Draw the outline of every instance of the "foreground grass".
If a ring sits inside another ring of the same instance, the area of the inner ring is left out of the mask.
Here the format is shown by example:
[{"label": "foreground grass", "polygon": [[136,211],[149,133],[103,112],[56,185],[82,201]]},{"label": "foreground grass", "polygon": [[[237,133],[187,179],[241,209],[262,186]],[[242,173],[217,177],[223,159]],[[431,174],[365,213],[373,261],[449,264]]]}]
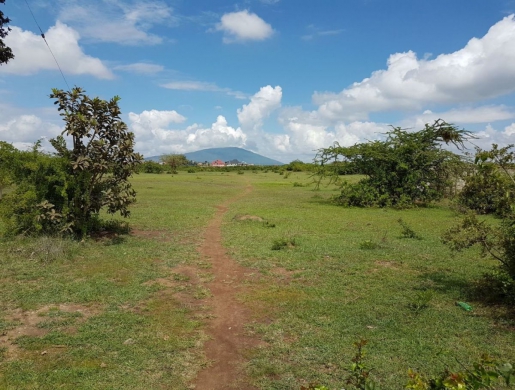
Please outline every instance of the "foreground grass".
[{"label": "foreground grass", "polygon": [[[132,209],[131,225],[136,234],[79,242],[51,238],[4,240],[0,243],[0,389],[123,389],[162,388],[185,389],[205,362],[202,347],[205,337],[202,331],[202,324],[189,307],[176,300],[173,289],[166,288],[154,282],[157,278],[170,278],[176,265],[200,262],[196,249],[204,227],[215,211],[214,207],[225,199],[240,193],[244,185],[241,181],[200,174],[196,175],[138,175],[133,181],[138,194],[138,202]],[[19,332],[15,345],[8,345],[4,339],[13,332]]]},{"label": "foreground grass", "polygon": [[[304,174],[293,174],[285,180],[278,176],[263,176],[255,180],[253,193],[233,206],[224,226],[225,242],[234,257],[247,266],[257,268],[265,277],[261,286],[254,288],[244,299],[256,312],[255,322],[248,329],[266,341],[266,345],[253,351],[249,358],[248,369],[258,387],[265,389],[297,389],[303,384],[322,383],[338,389],[342,387],[354,352],[351,344],[361,338],[369,339],[367,362],[377,380],[387,389],[401,389],[406,382],[407,369],[411,367],[430,374],[440,372],[446,367],[457,369],[476,361],[485,353],[511,361],[515,360],[515,334],[512,321],[474,300],[470,285],[496,263],[479,258],[478,253],[472,251],[453,257],[440,241],[440,236],[444,230],[455,223],[456,217],[446,206],[401,211],[377,209],[346,209],[331,205],[327,200],[334,193],[330,187],[318,192],[291,183],[310,182]],[[236,222],[230,219],[236,214],[252,214],[266,219],[265,224],[250,221]],[[422,239],[403,238],[399,217]],[[461,310],[455,303],[462,300],[471,302],[475,310],[470,313]],[[281,250],[277,250],[277,243],[286,243]]]},{"label": "foreground grass", "polygon": [[[297,173],[191,173],[175,175],[137,175],[133,181],[138,193],[138,202],[132,209],[133,235],[75,242],[44,238],[0,241],[0,341],[27,322],[33,324],[18,335],[15,345],[0,350],[0,389],[133,389],[187,389],[203,365],[204,319],[198,309],[180,302],[175,292],[199,297],[199,286],[192,286],[175,273],[179,265],[192,264],[201,268],[207,281],[210,270],[196,252],[203,230],[218,204],[241,193],[249,182],[254,191],[231,205],[224,222],[223,235],[230,254],[260,275],[240,298],[255,314],[247,330],[263,340],[265,344],[248,353],[248,371],[255,384],[261,389],[297,389],[312,381],[341,389],[353,352],[352,343],[362,337],[369,340],[367,362],[385,389],[402,389],[408,366],[429,373],[475,361],[483,351],[505,360],[515,360],[515,336],[512,323],[502,311],[482,306],[471,294],[470,283],[495,265],[472,251],[453,257],[440,242],[440,234],[456,220],[454,214],[444,206],[415,210],[343,209],[326,201],[335,191],[329,187],[313,193],[307,174]],[[422,239],[402,239],[401,217]],[[454,304],[461,299],[473,304],[474,312],[465,312]],[[266,221],[232,219],[240,213],[262,217]],[[180,282],[166,287],[154,281],[162,278]]]}]

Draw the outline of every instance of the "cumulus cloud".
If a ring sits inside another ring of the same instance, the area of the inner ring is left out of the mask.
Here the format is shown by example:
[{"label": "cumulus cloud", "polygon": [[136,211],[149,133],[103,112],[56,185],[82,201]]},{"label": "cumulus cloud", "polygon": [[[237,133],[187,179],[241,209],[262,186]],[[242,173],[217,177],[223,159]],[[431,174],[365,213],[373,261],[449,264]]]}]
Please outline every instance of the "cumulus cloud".
[{"label": "cumulus cloud", "polygon": [[118,70],[131,73],[148,74],[155,74],[160,72],[164,70],[164,66],[155,64],[141,62],[123,65],[114,66],[114,70]]},{"label": "cumulus cloud", "polygon": [[433,60],[421,59],[412,51],[392,54],[387,62],[387,69],[374,72],[370,77],[355,83],[339,93],[324,92],[313,94],[313,102],[319,106],[318,110],[320,115],[330,120],[362,120],[368,118],[368,114],[372,112],[395,110],[416,110],[427,104],[447,104],[459,102],[473,102],[495,97],[515,91],[515,15],[510,15],[492,26],[484,37],[471,39],[464,48],[453,53],[440,55]]},{"label": "cumulus cloud", "polygon": [[[110,79],[114,77],[111,71],[104,65],[100,59],[86,55],[78,43],[80,37],[79,33],[65,24],[57,21],[55,26],[51,27],[45,34],[47,40],[64,73],[79,75],[88,74],[103,79]],[[14,26],[4,42],[11,47],[16,56],[7,64],[0,67],[0,73],[24,75],[34,74],[42,70],[58,70],[56,63],[41,36]]]},{"label": "cumulus cloud", "polygon": [[413,118],[409,118],[403,121],[403,123],[415,124],[415,128],[422,128],[427,123],[431,123],[438,119],[444,119],[446,122],[463,125],[477,123],[489,123],[511,119],[515,117],[515,112],[511,109],[503,105],[495,106],[491,105],[472,108],[457,108],[439,112],[433,112],[429,110],[424,111],[421,115],[417,115]]},{"label": "cumulus cloud", "polygon": [[228,125],[227,120],[222,115],[218,116],[216,120],[210,127],[206,128],[198,124],[194,124],[183,129],[176,129],[170,128],[170,124],[180,123],[184,122],[186,118],[174,111],[161,111],[153,110],[151,111],[145,111],[140,114],[132,113],[129,114],[129,122],[131,130],[135,133],[136,139],[136,149],[140,152],[147,156],[157,155],[169,153],[184,153],[198,150],[204,148],[233,146],[240,147],[244,147],[247,137],[240,128],[234,128]]},{"label": "cumulus cloud", "polygon": [[491,148],[492,144],[497,144],[501,146],[505,146],[509,144],[515,144],[515,122],[510,125],[505,127],[502,130],[494,128],[492,125],[488,124],[484,130],[475,133],[475,136],[479,139],[473,140],[473,144],[487,150]]},{"label": "cumulus cloud", "polygon": [[183,123],[187,118],[178,113],[174,110],[170,111],[146,110],[139,114],[136,114],[132,112],[129,113],[129,119],[132,124],[141,126],[141,127],[150,129],[155,128],[161,128],[169,126],[172,123]]},{"label": "cumulus cloud", "polygon": [[273,35],[274,31],[270,24],[267,23],[257,15],[246,10],[229,13],[223,15],[220,22],[216,26],[216,30],[225,32],[224,33],[223,43],[231,43],[249,41],[261,41],[271,37]]},{"label": "cumulus cloud", "polygon": [[269,85],[261,88],[256,94],[251,97],[251,101],[240,109],[237,110],[238,119],[243,129],[247,130],[258,130],[263,124],[263,120],[267,118],[270,114],[281,106],[282,93],[282,89],[279,85],[273,88]]},{"label": "cumulus cloud", "polygon": [[33,114],[18,114],[8,117],[1,116],[0,120],[0,140],[11,143],[16,147],[20,149],[26,149],[31,147],[35,142],[39,140],[43,141],[43,147],[50,150],[51,148],[47,141],[57,136],[62,132],[62,128]]},{"label": "cumulus cloud", "polygon": [[103,0],[90,2],[86,5],[82,2],[75,0],[60,0],[61,8],[59,15],[59,19],[71,24],[85,37],[92,41],[105,42],[112,42],[124,45],[155,45],[163,42],[163,38],[148,31],[155,25],[178,23],[172,9],[162,1],[136,1],[130,2],[115,0]]},{"label": "cumulus cloud", "polygon": [[247,95],[242,92],[238,91],[234,91],[229,88],[223,88],[213,83],[204,82],[196,81],[175,81],[170,83],[161,84],[161,87],[174,90],[192,91],[215,92],[221,92],[234,97],[238,99],[246,99]]}]

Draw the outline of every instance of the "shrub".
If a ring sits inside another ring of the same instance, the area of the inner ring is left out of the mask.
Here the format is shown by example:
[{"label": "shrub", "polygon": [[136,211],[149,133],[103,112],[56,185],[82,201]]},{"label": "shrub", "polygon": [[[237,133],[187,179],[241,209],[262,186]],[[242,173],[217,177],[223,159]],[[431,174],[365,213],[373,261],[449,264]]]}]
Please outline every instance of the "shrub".
[{"label": "shrub", "polygon": [[463,206],[482,214],[494,214],[501,217],[505,217],[512,213],[512,207],[515,203],[515,182],[510,172],[515,162],[515,156],[512,150],[512,144],[500,149],[494,144],[491,151],[486,151],[476,148],[475,165],[475,169],[471,175],[465,177],[465,184],[462,190],[458,196],[458,203]]},{"label": "shrub", "polygon": [[[101,210],[105,209],[110,215],[118,212],[124,217],[129,216],[128,206],[135,201],[135,193],[128,179],[142,161],[142,157],[133,151],[134,141],[134,134],[128,131],[126,124],[120,118],[121,113],[118,105],[119,97],[116,96],[109,101],[88,97],[81,88],[76,87],[69,91],[54,89],[51,95],[66,124],[63,133],[50,141],[57,153],[53,156],[40,152],[38,142],[32,152],[20,152],[19,162],[13,169],[16,188],[2,206],[0,215],[6,222],[8,233],[63,233],[67,232],[82,236],[90,232],[95,225]],[[68,149],[64,135],[71,137],[73,148]]]},{"label": "shrub", "polygon": [[442,148],[442,143],[452,143],[461,148],[470,133],[438,119],[433,125],[426,125],[424,129],[414,133],[397,127],[386,133],[386,140],[357,144],[350,147],[342,147],[336,143],[330,148],[319,149],[314,161],[318,166],[318,186],[324,177],[330,176],[330,182],[337,182],[341,163],[351,163],[353,170],[367,176],[356,184],[343,183],[341,195],[334,200],[341,205],[366,207],[375,206],[383,207],[388,206],[406,207],[438,200],[444,196],[446,188],[451,184],[455,165],[461,162],[460,157]]},{"label": "shrub", "polygon": [[278,239],[273,242],[271,249],[274,250],[282,250],[282,249],[295,247],[297,244],[294,238],[289,238],[291,239]]},{"label": "shrub", "polygon": [[401,235],[402,238],[416,239],[420,240],[421,238],[407,223],[402,220],[402,218],[399,218],[398,221],[402,228]]}]

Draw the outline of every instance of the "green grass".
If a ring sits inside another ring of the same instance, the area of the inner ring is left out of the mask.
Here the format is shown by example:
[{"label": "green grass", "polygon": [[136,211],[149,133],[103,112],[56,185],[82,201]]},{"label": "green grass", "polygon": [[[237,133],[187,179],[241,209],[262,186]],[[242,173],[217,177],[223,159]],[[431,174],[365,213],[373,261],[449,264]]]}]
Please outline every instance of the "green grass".
[{"label": "green grass", "polygon": [[[298,389],[302,384],[323,383],[334,388],[342,388],[354,352],[351,344],[361,338],[369,339],[367,362],[378,381],[387,389],[401,389],[406,382],[408,367],[416,368],[428,373],[437,373],[445,367],[460,368],[456,359],[466,365],[477,360],[485,352],[512,362],[515,358],[515,334],[510,326],[503,326],[492,310],[472,300],[470,284],[496,263],[479,258],[477,251],[471,251],[452,257],[449,251],[440,241],[440,236],[445,229],[455,223],[456,216],[444,206],[399,211],[388,209],[347,209],[334,206],[326,200],[335,193],[329,187],[315,193],[309,189],[280,185],[281,179],[271,176],[254,183],[255,192],[233,205],[224,225],[225,243],[235,258],[245,265],[259,269],[265,277],[263,284],[244,297],[245,302],[256,311],[255,322],[248,327],[267,342],[266,347],[256,349],[252,354],[248,366],[255,383],[262,389]],[[258,224],[233,222],[230,217],[235,214],[257,215],[276,225],[275,229],[265,229]],[[293,237],[297,245],[286,250],[272,250],[272,243]],[[419,240],[407,240],[400,219],[418,234]],[[469,314],[454,304],[459,300],[471,302],[475,310]],[[291,276],[286,280],[280,268],[285,269]]]},{"label": "green grass", "polygon": [[[139,196],[129,221],[137,234],[79,242],[49,238],[0,240],[0,336],[23,323],[18,313],[39,313],[38,334],[18,337],[15,356],[0,348],[0,389],[156,389],[161,388],[186,389],[205,363],[202,348],[205,338],[202,309],[181,303],[174,293],[178,291],[191,297],[194,303],[212,294],[203,284],[213,278],[208,265],[197,253],[203,230],[216,211],[216,206],[242,193],[249,182],[254,190],[231,204],[223,225],[224,243],[234,258],[260,275],[239,298],[254,314],[246,329],[267,343],[248,352],[247,370],[253,382],[261,389],[293,389],[314,382],[342,389],[353,352],[353,343],[361,338],[369,339],[367,363],[384,389],[402,389],[409,367],[433,374],[446,367],[459,368],[456,358],[465,365],[477,360],[484,351],[505,360],[515,361],[515,334],[512,323],[499,309],[483,306],[472,294],[470,284],[497,263],[480,258],[474,250],[453,257],[439,239],[444,230],[455,223],[456,217],[445,205],[410,210],[348,209],[335,206],[327,200],[338,193],[333,186],[314,191],[308,174],[294,172],[282,174],[271,172],[240,175],[236,172],[198,172],[194,174],[163,175],[141,174],[132,179]],[[199,283],[195,285],[175,267],[186,264],[197,266]],[[168,289],[152,281],[166,277],[176,286]],[[465,301],[473,305],[473,312],[462,311],[454,302]],[[260,216],[264,221],[232,219],[237,215]],[[421,239],[406,239],[406,225]],[[59,308],[75,305],[84,309],[83,313]]]},{"label": "green grass", "polygon": [[[187,388],[205,362],[202,347],[205,337],[202,324],[189,307],[176,300],[172,290],[151,282],[156,279],[168,277],[177,282],[184,291],[201,299],[210,293],[202,286],[187,286],[181,276],[173,277],[176,265],[202,263],[196,250],[205,226],[216,210],[215,206],[242,192],[246,182],[232,177],[200,173],[196,175],[139,175],[132,179],[138,194],[138,203],[134,205],[129,223],[137,234],[79,242],[53,238],[20,238],[0,241],[0,336],[22,324],[24,320],[15,318],[19,310],[41,316],[37,327],[44,335],[25,335],[16,340],[17,351],[14,357],[3,349],[0,354],[0,389],[98,389]],[[77,306],[91,312],[89,316],[57,311],[52,308],[62,304]]]}]

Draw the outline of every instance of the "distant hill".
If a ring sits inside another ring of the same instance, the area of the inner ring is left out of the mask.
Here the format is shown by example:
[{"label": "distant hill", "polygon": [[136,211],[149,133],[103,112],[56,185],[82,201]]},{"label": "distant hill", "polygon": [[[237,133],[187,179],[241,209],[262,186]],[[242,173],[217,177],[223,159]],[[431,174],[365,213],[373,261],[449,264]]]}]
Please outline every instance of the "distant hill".
[{"label": "distant hill", "polygon": [[[213,148],[201,150],[184,154],[187,159],[198,162],[204,162],[206,161],[211,162],[218,159],[225,162],[232,160],[236,160],[250,164],[259,165],[285,165],[282,162],[268,158],[241,148],[233,147],[227,147],[223,148]],[[158,161],[160,160],[160,156],[154,156],[146,158],[144,160]]]}]

